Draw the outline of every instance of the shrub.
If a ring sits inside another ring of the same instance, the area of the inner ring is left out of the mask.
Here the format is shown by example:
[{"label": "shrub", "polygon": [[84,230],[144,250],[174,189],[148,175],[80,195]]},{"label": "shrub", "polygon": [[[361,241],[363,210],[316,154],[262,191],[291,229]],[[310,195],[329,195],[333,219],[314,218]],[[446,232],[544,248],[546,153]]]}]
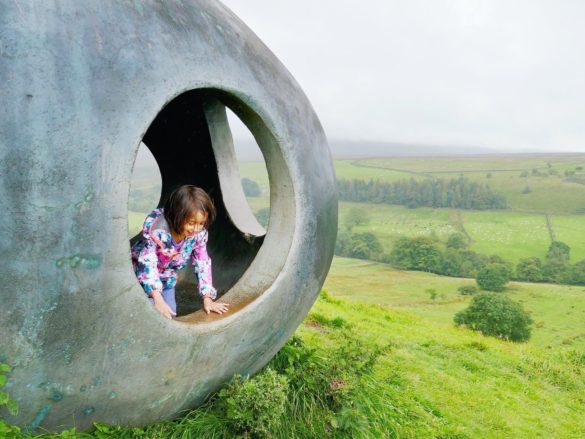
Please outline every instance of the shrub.
[{"label": "shrub", "polygon": [[462,295],[474,295],[478,292],[478,288],[476,286],[472,285],[465,285],[458,288],[458,292]]},{"label": "shrub", "polygon": [[568,269],[565,275],[565,279],[567,283],[578,285],[585,285],[585,259],[579,261]]},{"label": "shrub", "polygon": [[423,271],[438,273],[441,269],[442,263],[442,254],[435,243],[427,237],[408,238],[404,237],[397,240],[391,252],[391,258],[393,262],[398,268]]},{"label": "shrub", "polygon": [[365,209],[358,208],[356,207],[352,207],[347,214],[344,219],[344,225],[349,232],[355,226],[366,224],[370,221],[369,215]]},{"label": "shrub", "polygon": [[570,247],[566,243],[559,241],[555,241],[551,243],[547,253],[546,259],[548,264],[559,265],[565,267],[567,266],[570,258]]},{"label": "shrub", "polygon": [[447,244],[446,243],[447,248],[456,249],[458,250],[462,249],[466,249],[468,246],[468,241],[465,235],[461,233],[457,232],[452,234],[448,237]]},{"label": "shrub", "polygon": [[517,265],[516,270],[517,279],[532,282],[538,282],[543,280],[542,264],[540,259],[537,257],[522,258]]},{"label": "shrub", "polygon": [[219,395],[224,405],[227,419],[237,431],[242,431],[261,436],[268,436],[272,428],[279,423],[284,414],[289,384],[286,377],[278,374],[268,367],[266,370],[252,378],[246,378],[236,375],[228,386],[220,391]]},{"label": "shrub", "polygon": [[506,267],[506,269],[508,273],[509,278],[511,278],[514,271],[514,268],[512,263],[498,255],[490,255],[489,258],[489,263],[493,263],[500,264]]},{"label": "shrub", "polygon": [[255,214],[256,218],[261,225],[265,228],[268,226],[270,213],[270,209],[268,208],[262,208],[258,210],[257,210]]},{"label": "shrub", "polygon": [[481,289],[491,291],[503,291],[510,278],[510,272],[508,267],[502,264],[496,263],[491,263],[478,272],[476,279],[477,284]]},{"label": "shrub", "polygon": [[337,237],[335,249],[335,255],[350,257],[361,259],[379,259],[384,249],[375,235],[369,232],[359,233],[340,232]]},{"label": "shrub", "polygon": [[469,307],[457,313],[454,318],[454,322],[457,326],[464,325],[485,335],[498,337],[504,339],[518,342],[527,341],[530,337],[532,320],[528,314],[521,305],[513,301],[505,295],[492,293],[484,293],[474,296]]},{"label": "shrub", "polygon": [[260,195],[261,194],[261,190],[258,184],[253,180],[247,178],[243,178],[242,181],[242,185],[244,193],[247,197],[256,197]]},{"label": "shrub", "polygon": [[553,241],[551,244],[547,252],[546,258],[546,262],[542,269],[543,277],[546,280],[556,282],[562,282],[566,274],[567,269],[569,268],[570,248],[567,244],[559,241]]},{"label": "shrub", "polygon": [[489,257],[485,255],[474,252],[470,250],[464,250],[460,252],[460,256],[463,262],[460,267],[460,276],[463,277],[475,278],[478,272],[490,263]]},{"label": "shrub", "polygon": [[441,269],[441,274],[449,276],[460,276],[462,271],[461,267],[465,261],[461,256],[461,252],[455,249],[451,248],[447,248],[443,254],[442,264]]}]

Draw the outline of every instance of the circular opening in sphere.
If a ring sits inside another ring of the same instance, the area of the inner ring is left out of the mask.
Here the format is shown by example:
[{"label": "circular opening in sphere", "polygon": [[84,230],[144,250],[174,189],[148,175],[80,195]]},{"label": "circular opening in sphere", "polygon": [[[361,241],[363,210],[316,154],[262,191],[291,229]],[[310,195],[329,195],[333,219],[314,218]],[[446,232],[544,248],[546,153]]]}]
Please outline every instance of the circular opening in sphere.
[{"label": "circular opening in sphere", "polygon": [[[208,227],[209,237],[206,248],[212,262],[213,284],[220,297],[234,305],[231,309],[239,309],[268,289],[282,268],[291,245],[294,226],[294,196],[289,174],[276,138],[256,110],[252,110],[249,99],[245,102],[233,94],[215,89],[195,89],[178,95],[164,106],[147,129],[142,140],[157,165],[150,164],[154,175],[160,172],[160,196],[156,207],[162,207],[171,193],[182,185],[194,185],[205,190],[214,203],[217,213],[215,222]],[[172,263],[160,267],[164,285],[171,275],[176,279],[177,315],[188,321],[196,320],[194,312],[201,308],[196,260],[193,269],[189,260],[186,267],[179,263],[181,269]],[[254,159],[239,166],[237,158],[245,152],[252,153]],[[131,196],[129,200],[129,215],[133,215],[139,202]],[[238,136],[234,143],[228,113],[232,124],[237,124]],[[139,232],[131,240],[131,246],[145,238]],[[137,229],[136,220],[128,217],[133,231]],[[154,176],[150,186],[152,194],[156,193]],[[133,187],[131,194],[137,194],[138,186]],[[136,163],[135,169],[146,173]],[[140,174],[140,178],[148,180],[148,176]],[[267,234],[266,227],[269,221],[271,226]]]}]

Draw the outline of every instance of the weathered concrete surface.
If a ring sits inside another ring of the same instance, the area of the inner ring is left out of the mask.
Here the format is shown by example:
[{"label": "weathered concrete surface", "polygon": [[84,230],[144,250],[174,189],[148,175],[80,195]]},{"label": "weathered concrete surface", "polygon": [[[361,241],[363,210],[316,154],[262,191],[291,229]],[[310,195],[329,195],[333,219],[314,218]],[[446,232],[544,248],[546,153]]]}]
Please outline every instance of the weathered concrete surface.
[{"label": "weathered concrete surface", "polygon": [[[336,232],[337,212],[333,169],[324,133],[310,104],[290,74],[248,28],[220,3],[209,0],[163,2],[119,0],[19,2],[0,1],[0,250],[1,254],[0,360],[13,366],[6,389],[21,407],[17,418],[1,413],[12,423],[55,430],[67,427],[90,428],[94,421],[139,425],[171,416],[196,404],[235,373],[253,373],[267,363],[298,325],[316,298],[330,265]],[[212,193],[221,213],[209,238],[216,283],[235,310],[224,318],[203,316],[199,311],[174,321],[165,320],[150,306],[132,272],[127,234],[127,203],[133,163],[142,138],[159,163],[163,179],[163,199],[175,183],[199,183]],[[246,214],[238,219],[237,194],[224,205],[221,188],[229,187],[230,148],[216,143],[229,140],[222,104],[236,112],[254,134],[265,156],[271,184],[271,213],[269,229],[264,237]],[[218,167],[216,158],[227,163]]]}]

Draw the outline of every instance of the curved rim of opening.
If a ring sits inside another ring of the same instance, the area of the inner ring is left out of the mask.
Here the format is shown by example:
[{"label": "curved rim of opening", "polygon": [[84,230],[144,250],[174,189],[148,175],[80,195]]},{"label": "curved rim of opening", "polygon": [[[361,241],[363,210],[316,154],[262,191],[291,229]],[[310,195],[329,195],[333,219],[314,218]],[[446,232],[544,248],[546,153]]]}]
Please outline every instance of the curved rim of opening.
[{"label": "curved rim of opening", "polygon": [[[264,240],[252,262],[235,284],[220,297],[231,304],[229,313],[206,315],[202,309],[171,320],[183,326],[205,328],[227,324],[247,310],[252,310],[252,304],[267,293],[276,281],[286,262],[292,247],[296,221],[296,203],[293,182],[283,149],[282,137],[258,100],[238,90],[211,84],[205,84],[200,86],[186,87],[169,96],[148,123],[140,136],[134,151],[133,167],[141,144],[146,132],[164,108],[177,98],[185,93],[196,91],[203,93],[210,105],[222,105],[228,108],[239,118],[252,134],[264,158],[269,180],[270,196],[270,208],[269,225]],[[128,267],[135,278],[131,259]],[[219,267],[213,267],[214,272]],[[142,289],[141,285],[136,281],[138,286]]]}]

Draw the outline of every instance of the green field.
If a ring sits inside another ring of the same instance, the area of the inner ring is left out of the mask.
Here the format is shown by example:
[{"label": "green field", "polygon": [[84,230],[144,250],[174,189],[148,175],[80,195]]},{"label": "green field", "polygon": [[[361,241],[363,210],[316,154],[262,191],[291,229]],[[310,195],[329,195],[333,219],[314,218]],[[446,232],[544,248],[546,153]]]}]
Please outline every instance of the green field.
[{"label": "green field", "polygon": [[[511,209],[551,213],[574,213],[585,207],[585,186],[568,180],[563,176],[566,170],[575,171],[575,177],[585,178],[585,172],[575,168],[585,166],[585,154],[549,154],[541,155],[463,156],[436,157],[359,159],[349,162],[344,161],[342,166],[336,166],[338,178],[347,179],[358,178],[392,181],[396,173],[408,173],[415,178],[456,178],[462,175],[473,180],[487,183],[493,190],[505,194]],[[532,175],[533,168],[546,175]],[[362,176],[358,176],[351,168],[359,168]],[[522,193],[527,186],[532,191],[526,194]],[[383,170],[387,170],[389,177],[384,177]],[[529,174],[525,177],[520,177],[523,171]],[[557,174],[549,174],[549,170]]]},{"label": "green field", "polygon": [[[368,304],[378,304],[391,309],[396,309],[446,327],[451,327],[454,313],[468,306],[470,296],[461,296],[456,289],[463,285],[474,285],[475,281],[471,279],[452,278],[427,273],[397,270],[385,264],[335,257],[324,287],[332,295],[354,302]],[[507,287],[506,294],[523,305],[535,322],[535,327],[529,344],[544,348],[557,348],[571,347],[585,351],[585,287],[513,282]],[[429,290],[436,290],[437,296],[436,300],[431,299]]]},{"label": "green field", "polygon": [[492,211],[461,211],[462,220],[465,228],[473,240],[471,247],[476,252],[487,254],[496,254],[515,263],[521,258],[533,256],[544,258],[551,241],[544,215],[510,211],[499,212],[496,214]]},{"label": "green field", "polygon": [[571,260],[574,261],[585,259],[585,216],[552,216],[552,224],[557,240],[570,243],[571,251]]}]

